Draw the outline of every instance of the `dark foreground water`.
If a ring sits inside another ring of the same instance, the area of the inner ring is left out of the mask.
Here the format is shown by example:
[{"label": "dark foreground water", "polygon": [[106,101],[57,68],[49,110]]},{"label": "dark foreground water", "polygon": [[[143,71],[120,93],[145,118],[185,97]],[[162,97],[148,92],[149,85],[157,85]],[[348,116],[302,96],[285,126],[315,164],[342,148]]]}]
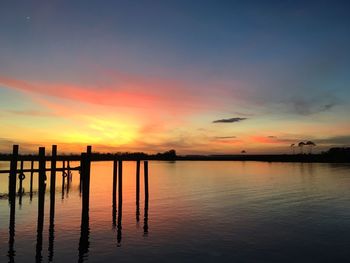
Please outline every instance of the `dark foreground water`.
[{"label": "dark foreground water", "polygon": [[[350,166],[345,165],[329,164],[270,163],[256,162],[149,162],[149,183],[150,193],[148,214],[145,219],[144,203],[143,176],[141,181],[140,220],[136,221],[135,188],[135,162],[124,162],[123,187],[122,227],[119,232],[112,219],[112,164],[108,162],[92,163],[89,230],[86,234],[81,231],[81,199],[79,191],[79,174],[73,171],[73,181],[67,193],[66,187],[62,195],[61,172],[57,177],[56,205],[54,223],[49,231],[49,214],[50,196],[48,179],[45,201],[44,227],[42,237],[42,246],[38,245],[37,235],[38,201],[36,192],[37,188],[37,175],[34,176],[34,194],[31,201],[29,190],[29,174],[24,181],[25,194],[20,204],[17,196],[13,252],[10,248],[9,221],[10,208],[6,197],[0,198],[0,262],[83,262],[263,262],[350,262]],[[0,194],[7,193],[8,176],[0,173]],[[0,163],[0,168],[4,170],[4,163]]]}]

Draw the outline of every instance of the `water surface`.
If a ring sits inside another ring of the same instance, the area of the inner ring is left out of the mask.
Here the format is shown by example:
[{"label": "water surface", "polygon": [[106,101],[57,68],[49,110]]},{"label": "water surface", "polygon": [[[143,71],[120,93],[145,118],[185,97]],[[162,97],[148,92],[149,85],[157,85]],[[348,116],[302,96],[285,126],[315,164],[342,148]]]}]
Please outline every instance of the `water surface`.
[{"label": "water surface", "polygon": [[[113,224],[112,209],[112,162],[92,162],[89,226],[88,236],[83,235],[85,250],[81,251],[81,197],[79,189],[79,172],[73,172],[73,179],[69,189],[62,192],[62,175],[58,172],[56,186],[56,200],[54,224],[54,232],[49,231],[49,214],[50,206],[49,179],[46,186],[43,238],[40,254],[42,258],[37,258],[37,220],[38,216],[37,175],[34,175],[34,193],[31,199],[29,193],[29,173],[24,181],[25,194],[22,198],[20,206],[17,197],[13,256],[9,256],[9,220],[10,208],[6,196],[0,199],[0,262],[33,262],[42,260],[44,262],[105,262],[109,261],[134,262],[138,261],[147,262],[313,262],[347,262],[350,256],[350,166],[333,164],[270,163],[258,162],[208,162],[196,161],[159,162],[153,161],[149,163],[149,186],[150,194],[147,215],[145,219],[144,189],[142,172],[141,179],[140,219],[136,221],[135,180],[136,162],[123,162],[123,189],[122,226],[118,242],[118,228]],[[8,175],[0,174],[0,194],[6,194],[8,189]],[[0,169],[7,168],[7,163],[0,163]]]}]

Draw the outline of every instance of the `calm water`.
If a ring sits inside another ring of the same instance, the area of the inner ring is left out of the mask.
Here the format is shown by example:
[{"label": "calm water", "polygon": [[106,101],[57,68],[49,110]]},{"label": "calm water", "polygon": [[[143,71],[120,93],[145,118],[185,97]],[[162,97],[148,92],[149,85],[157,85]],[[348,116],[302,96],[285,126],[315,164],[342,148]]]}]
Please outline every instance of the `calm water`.
[{"label": "calm water", "polygon": [[[211,262],[350,262],[350,166],[331,164],[264,163],[260,162],[184,162],[149,162],[149,182],[150,194],[148,216],[148,233],[144,232],[144,206],[143,177],[141,172],[140,222],[136,222],[135,187],[135,174],[136,166],[134,162],[124,162],[123,187],[123,200],[121,242],[117,240],[117,228],[112,225],[112,162],[98,162],[92,164],[90,205],[89,235],[86,241],[87,251],[80,259],[89,262],[105,262],[109,261],[130,262],[192,262],[196,261]],[[67,194],[67,188],[62,196],[61,173],[57,175],[56,209],[54,231],[51,250],[53,262],[78,262],[79,256],[79,242],[81,234],[81,199],[79,191],[79,174],[73,171],[73,181]],[[35,193],[31,201],[27,193],[23,198],[21,207],[17,197],[14,247],[15,253],[14,262],[35,262],[37,239],[37,211],[38,199]],[[8,262],[9,238],[9,210],[8,199],[2,198],[0,202],[0,262]],[[46,192],[42,255],[42,262],[49,262],[49,192]],[[8,176],[0,173],[0,194],[7,193]],[[29,192],[29,174],[23,182],[25,190]],[[34,190],[37,191],[37,175],[34,175]],[[0,163],[0,168],[5,169],[4,163]]]}]

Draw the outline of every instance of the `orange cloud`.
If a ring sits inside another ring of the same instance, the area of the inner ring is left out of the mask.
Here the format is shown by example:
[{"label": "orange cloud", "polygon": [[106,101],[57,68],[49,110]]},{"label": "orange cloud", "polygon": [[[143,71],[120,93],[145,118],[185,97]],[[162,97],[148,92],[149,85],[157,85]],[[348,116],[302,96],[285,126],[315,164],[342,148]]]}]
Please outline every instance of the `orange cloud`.
[{"label": "orange cloud", "polygon": [[28,92],[81,102],[116,107],[128,107],[144,109],[147,108],[176,113],[177,112],[183,113],[197,111],[209,106],[203,101],[209,99],[205,96],[198,95],[196,88],[187,86],[179,81],[156,79],[144,79],[137,77],[117,75],[101,85],[101,83],[85,85],[80,85],[61,83],[48,83],[37,81],[24,81],[4,76],[0,76],[0,83],[6,87]]}]

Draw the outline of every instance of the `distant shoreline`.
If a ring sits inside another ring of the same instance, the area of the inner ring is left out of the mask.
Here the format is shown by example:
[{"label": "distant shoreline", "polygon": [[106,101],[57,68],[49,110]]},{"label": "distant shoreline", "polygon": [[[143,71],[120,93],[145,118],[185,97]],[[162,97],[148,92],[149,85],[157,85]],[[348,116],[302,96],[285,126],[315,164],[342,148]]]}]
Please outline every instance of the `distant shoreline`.
[{"label": "distant shoreline", "polygon": [[[273,162],[288,162],[311,163],[350,163],[350,159],[348,155],[319,154],[297,154],[293,155],[289,154],[277,154],[255,155],[242,154],[240,155],[183,155],[167,157],[167,156],[152,155],[132,153],[128,154],[100,154],[92,153],[92,161],[107,161],[116,159],[127,160],[146,160],[169,161],[250,161]],[[65,160],[70,161],[80,161],[81,155],[58,155],[56,160],[61,161]],[[18,160],[28,161],[35,160],[37,157],[33,155],[20,155]],[[10,161],[12,155],[2,154],[0,157],[0,161]],[[51,156],[47,156],[46,159],[50,160]]]}]

